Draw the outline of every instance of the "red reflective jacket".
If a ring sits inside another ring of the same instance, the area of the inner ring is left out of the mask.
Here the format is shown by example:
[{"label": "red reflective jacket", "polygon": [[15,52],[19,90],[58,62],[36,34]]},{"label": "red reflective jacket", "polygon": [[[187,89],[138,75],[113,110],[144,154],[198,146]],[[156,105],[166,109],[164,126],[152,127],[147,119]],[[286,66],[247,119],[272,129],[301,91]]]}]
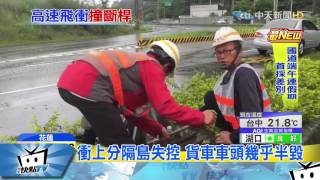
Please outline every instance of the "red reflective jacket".
[{"label": "red reflective jacket", "polygon": [[[132,67],[120,71],[120,75],[123,87],[125,105],[130,109],[134,110],[148,102],[150,102],[158,114],[163,117],[173,120],[183,125],[199,126],[203,124],[204,118],[203,114],[199,111],[183,106],[177,104],[171,95],[165,83],[165,75],[159,63],[152,61],[137,61]],[[109,78],[103,75],[89,63],[82,60],[77,60],[68,66],[62,74],[60,78],[57,86],[72,92],[80,96],[97,101],[110,102],[114,101],[114,94],[112,89],[112,85]],[[155,121],[146,118],[142,118],[139,120],[131,122],[136,125],[148,133],[154,136],[161,134],[162,125]]]}]

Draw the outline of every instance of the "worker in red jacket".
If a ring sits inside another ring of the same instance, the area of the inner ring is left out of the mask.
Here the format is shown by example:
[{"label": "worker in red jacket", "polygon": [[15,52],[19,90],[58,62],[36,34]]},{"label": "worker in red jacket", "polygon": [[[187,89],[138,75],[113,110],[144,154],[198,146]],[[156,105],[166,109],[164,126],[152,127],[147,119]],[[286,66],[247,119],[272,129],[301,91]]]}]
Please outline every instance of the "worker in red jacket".
[{"label": "worker in red jacket", "polygon": [[[166,76],[173,73],[180,60],[179,50],[175,44],[167,40],[160,40],[152,43],[147,53],[129,53],[122,51],[107,51],[90,53],[87,57],[74,61],[65,69],[60,78],[57,85],[61,96],[66,102],[78,108],[91,125],[92,130],[91,134],[95,134],[103,145],[118,144],[127,144],[134,143],[128,132],[124,118],[144,131],[155,137],[169,138],[171,136],[162,125],[148,116],[149,112],[146,103],[150,103],[158,114],[165,118],[173,120],[183,125],[189,125],[195,127],[203,125],[212,125],[215,123],[216,113],[212,110],[207,110],[202,112],[188,107],[177,104],[167,88],[165,81]],[[85,142],[93,144],[92,140]],[[85,132],[85,135],[90,132]]]}]

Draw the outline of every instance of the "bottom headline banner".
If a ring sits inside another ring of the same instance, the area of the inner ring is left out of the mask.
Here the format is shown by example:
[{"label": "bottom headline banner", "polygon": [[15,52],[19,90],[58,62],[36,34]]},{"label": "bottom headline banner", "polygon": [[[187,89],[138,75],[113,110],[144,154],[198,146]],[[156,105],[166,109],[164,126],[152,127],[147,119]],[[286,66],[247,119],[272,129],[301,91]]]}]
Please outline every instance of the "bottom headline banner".
[{"label": "bottom headline banner", "polygon": [[195,144],[186,145],[184,150],[178,144],[169,144],[166,146],[162,146],[158,144],[150,146],[146,145],[139,145],[127,144],[119,146],[117,145],[112,145],[105,147],[97,145],[78,144],[76,148],[75,162],[129,162],[127,161],[135,162],[319,162],[320,158],[318,155],[320,152],[320,145],[316,145],[304,146],[296,144],[294,145],[285,145],[281,144],[277,145],[268,144],[264,145],[250,144],[245,145],[241,144],[223,145],[211,145],[207,144],[203,145]]}]

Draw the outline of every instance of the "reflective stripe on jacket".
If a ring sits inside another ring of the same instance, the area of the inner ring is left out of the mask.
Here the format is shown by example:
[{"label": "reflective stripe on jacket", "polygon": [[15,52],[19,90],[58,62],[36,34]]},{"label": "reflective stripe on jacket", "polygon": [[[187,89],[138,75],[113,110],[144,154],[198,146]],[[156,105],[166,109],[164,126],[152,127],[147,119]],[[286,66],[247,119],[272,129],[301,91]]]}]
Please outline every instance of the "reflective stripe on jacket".
[{"label": "reflective stripe on jacket", "polygon": [[227,72],[224,73],[217,82],[214,88],[215,97],[218,105],[226,121],[227,121],[232,124],[233,129],[238,129],[239,127],[239,123],[237,118],[235,114],[235,110],[234,89],[234,80],[236,72],[242,67],[248,68],[254,71],[258,78],[260,83],[260,90],[262,91],[263,107],[263,112],[267,112],[271,111],[271,105],[269,97],[265,89],[263,84],[260,79],[258,74],[253,67],[245,63],[240,65],[233,71],[229,81],[225,84],[221,84],[223,80],[223,78],[226,74]]}]

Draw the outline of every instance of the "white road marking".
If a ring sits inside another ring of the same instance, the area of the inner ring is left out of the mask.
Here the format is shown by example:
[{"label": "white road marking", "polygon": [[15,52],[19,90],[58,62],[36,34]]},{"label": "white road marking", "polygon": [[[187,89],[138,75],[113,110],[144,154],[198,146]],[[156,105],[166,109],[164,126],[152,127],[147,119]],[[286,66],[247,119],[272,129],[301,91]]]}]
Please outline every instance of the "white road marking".
[{"label": "white road marking", "polygon": [[[0,95],[5,95],[10,94],[17,93],[39,89],[50,87],[56,86],[56,84],[49,84],[47,85],[40,86],[29,88],[19,89],[17,90],[5,92],[0,92]],[[62,61],[46,63],[43,63],[31,65],[21,66],[24,67],[29,67],[43,65],[57,64],[60,63],[70,62],[70,60],[66,61]],[[249,50],[242,51],[245,53],[248,53],[253,51],[256,52],[256,49],[251,49]],[[109,48],[108,50],[113,50],[113,48]],[[24,59],[28,59],[30,58],[26,58]],[[1,61],[0,63],[2,63]]]},{"label": "white road marking", "polygon": [[51,56],[48,55],[44,55],[40,56],[37,57],[41,58],[47,58]]},{"label": "white road marking", "polygon": [[47,65],[56,64],[70,62],[73,60],[67,60],[65,61],[58,61],[56,62],[42,63],[30,65],[22,66],[19,66],[25,68],[28,67],[32,67],[42,65]]},{"label": "white road marking", "polygon": [[[54,53],[43,55],[30,57],[26,57],[14,59],[10,59],[5,61],[0,61],[0,63],[13,62],[25,61],[37,59],[42,58],[56,57],[66,55],[72,54],[70,55],[77,54],[86,53],[86,52],[94,50],[98,50],[102,49],[111,48],[110,46],[100,46],[102,47],[97,47],[84,49],[72,51],[59,53]],[[123,49],[120,47],[119,47],[119,48]]]},{"label": "white road marking", "polygon": [[56,86],[56,82],[55,84],[51,84],[40,86],[29,88],[20,89],[12,91],[2,92],[1,91],[0,95],[5,95],[9,94],[18,93],[22,92],[35,90],[38,89],[46,88]]},{"label": "white road marking", "polygon": [[[4,60],[0,61],[0,65],[1,63],[12,62],[26,61],[31,60],[43,58],[56,57],[57,57],[69,55],[81,54],[85,54],[85,53],[90,51],[95,50],[107,49],[108,47],[109,46],[102,46],[100,47],[91,48],[87,49],[84,49],[72,51],[59,53],[55,53],[43,55],[30,57],[17,58],[17,59]],[[252,50],[247,50],[243,52],[257,51],[254,49],[250,49]],[[109,51],[110,50],[112,50],[116,47],[109,47]],[[122,50],[123,48],[121,46],[116,49]],[[128,46],[125,48],[130,49],[133,47]],[[133,46],[136,48],[141,48],[138,46]],[[3,59],[5,58],[0,58]]]},{"label": "white road marking", "polygon": [[252,52],[257,52],[257,50],[255,49],[251,49],[249,50],[242,51],[245,53]]},{"label": "white road marking", "polygon": [[[48,65],[55,64],[64,63],[72,61],[73,60],[68,60],[64,61],[50,62],[46,63],[32,64],[33,65],[20,66],[24,68],[28,67],[32,67],[42,65]],[[257,51],[254,49],[249,49],[251,50],[247,50],[243,51],[244,53],[255,52]],[[115,49],[112,48],[109,48],[107,49],[111,51]],[[0,63],[4,63],[2,62],[0,62]],[[69,56],[69,53],[68,54]]]}]

